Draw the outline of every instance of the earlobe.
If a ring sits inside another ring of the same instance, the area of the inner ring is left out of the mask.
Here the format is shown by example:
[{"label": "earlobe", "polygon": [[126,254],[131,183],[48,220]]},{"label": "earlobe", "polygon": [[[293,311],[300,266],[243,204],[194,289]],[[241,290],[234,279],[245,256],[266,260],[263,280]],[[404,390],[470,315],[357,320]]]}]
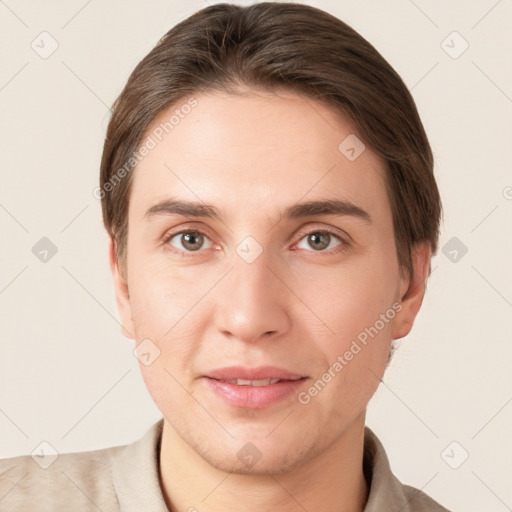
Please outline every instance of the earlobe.
[{"label": "earlobe", "polygon": [[121,320],[121,333],[126,337],[130,339],[135,339],[133,322],[132,318],[130,298],[129,290],[127,281],[120,269],[118,260],[115,240],[111,238],[109,246],[109,257],[110,269],[112,274],[117,307]]},{"label": "earlobe", "polygon": [[408,334],[412,328],[413,324],[422,304],[426,286],[431,257],[431,247],[429,242],[421,242],[415,246],[412,252],[413,268],[413,275],[404,280],[404,285],[401,290],[401,301],[402,308],[395,318],[392,331],[392,338],[397,339],[402,338]]}]

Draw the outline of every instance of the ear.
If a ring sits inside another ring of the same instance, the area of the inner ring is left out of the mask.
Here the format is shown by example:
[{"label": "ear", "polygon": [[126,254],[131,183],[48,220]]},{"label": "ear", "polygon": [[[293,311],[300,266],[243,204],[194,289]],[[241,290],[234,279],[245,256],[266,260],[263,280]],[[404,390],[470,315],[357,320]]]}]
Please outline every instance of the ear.
[{"label": "ear", "polygon": [[429,242],[421,242],[414,247],[412,252],[413,276],[402,278],[400,285],[400,292],[399,297],[402,308],[395,317],[392,330],[392,339],[398,339],[404,337],[411,331],[414,321],[423,301],[430,264],[431,256],[431,247]]},{"label": "ear", "polygon": [[126,279],[120,269],[116,249],[116,244],[113,238],[111,237],[109,247],[109,257],[110,267],[113,279],[117,306],[121,321],[121,332],[126,338],[135,339],[135,331],[132,316],[130,298],[128,286]]}]

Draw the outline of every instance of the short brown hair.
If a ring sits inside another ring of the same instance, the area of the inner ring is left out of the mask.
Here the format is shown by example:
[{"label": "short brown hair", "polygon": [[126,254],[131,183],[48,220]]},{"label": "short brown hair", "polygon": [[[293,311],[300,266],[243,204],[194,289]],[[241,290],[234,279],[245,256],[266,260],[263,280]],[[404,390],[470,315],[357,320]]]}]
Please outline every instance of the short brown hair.
[{"label": "short brown hair", "polygon": [[[239,85],[269,91],[285,88],[309,98],[327,103],[331,108],[344,114],[353,122],[365,144],[386,161],[386,186],[392,210],[398,261],[403,272],[412,275],[412,250],[415,243],[428,241],[434,254],[437,249],[441,211],[441,203],[433,171],[433,158],[430,146],[412,96],[398,74],[368,41],[341,20],[315,7],[293,3],[264,2],[244,7],[226,3],[206,7],[173,27],[135,68],[114,105],[106,136],[101,163],[100,184],[104,225],[115,242],[121,269],[125,268],[128,225],[128,210],[133,173],[126,171],[126,163],[137,150],[150,124],[160,112],[190,95],[219,89],[235,95]],[[124,168],[121,180],[118,172]]]}]

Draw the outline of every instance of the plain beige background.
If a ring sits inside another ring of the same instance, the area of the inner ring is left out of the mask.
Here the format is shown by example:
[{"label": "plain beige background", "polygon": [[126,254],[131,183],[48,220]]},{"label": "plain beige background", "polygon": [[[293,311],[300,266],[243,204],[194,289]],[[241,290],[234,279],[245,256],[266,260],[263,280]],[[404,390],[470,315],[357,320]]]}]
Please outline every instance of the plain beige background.
[{"label": "plain beige background", "polygon": [[[133,342],[121,336],[107,259],[107,237],[102,226],[100,204],[91,193],[98,183],[98,169],[110,107],[135,65],[174,24],[214,1],[112,0],[26,2],[0,1],[0,121],[1,157],[0,220],[3,249],[0,253],[0,458],[29,453],[44,440],[61,452],[89,450],[128,443],[139,437],[161,416],[146,390],[133,353]],[[394,472],[403,482],[420,488],[452,510],[499,512],[512,509],[512,436],[511,316],[512,310],[512,184],[511,165],[512,119],[512,0],[460,2],[396,0],[326,1],[307,2],[339,17],[364,35],[398,71],[413,94],[435,153],[437,177],[445,209],[440,252],[436,255],[424,305],[412,333],[404,339],[378,391],[370,403],[367,421],[386,447]],[[31,250],[42,237],[50,238],[58,252],[42,263]]]}]

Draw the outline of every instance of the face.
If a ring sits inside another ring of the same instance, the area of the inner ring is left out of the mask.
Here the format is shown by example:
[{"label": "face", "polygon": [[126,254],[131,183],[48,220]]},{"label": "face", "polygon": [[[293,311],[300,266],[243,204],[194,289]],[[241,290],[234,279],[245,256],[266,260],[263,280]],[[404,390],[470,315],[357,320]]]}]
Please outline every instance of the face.
[{"label": "face", "polygon": [[[355,130],[347,120],[324,105],[285,91],[275,94],[247,90],[238,96],[215,92],[193,96],[198,102],[147,155],[134,171],[128,217],[127,270],[124,278],[119,272],[111,245],[111,262],[122,323],[145,348],[140,368],[149,391],[167,422],[182,440],[213,466],[231,472],[281,472],[300,466],[329,447],[362,416],[384,370],[392,339],[407,335],[422,299],[421,286],[401,277],[397,259],[391,211],[385,187],[384,163],[368,147],[355,159],[362,146],[354,146]],[[212,371],[234,366],[255,369],[269,365],[302,377],[298,381],[248,387],[208,378]],[[246,442],[252,442],[263,456],[255,468],[244,467],[236,454]],[[176,207],[177,201],[208,205],[202,217]],[[147,134],[171,117],[178,104],[157,117]],[[414,261],[421,277],[427,271],[428,254]],[[326,203],[310,209],[298,205],[317,201]],[[355,151],[339,145],[349,136]]]}]

